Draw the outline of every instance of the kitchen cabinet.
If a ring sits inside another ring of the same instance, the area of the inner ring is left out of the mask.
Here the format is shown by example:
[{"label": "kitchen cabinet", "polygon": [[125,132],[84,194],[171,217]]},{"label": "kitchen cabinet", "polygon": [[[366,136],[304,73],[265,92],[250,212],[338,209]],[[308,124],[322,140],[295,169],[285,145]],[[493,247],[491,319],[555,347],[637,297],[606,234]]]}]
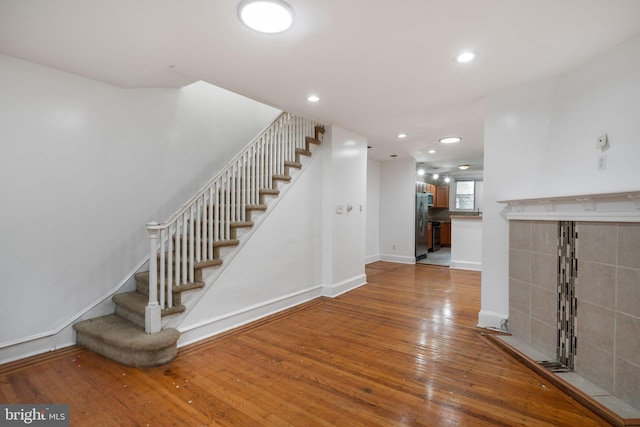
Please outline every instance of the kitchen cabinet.
[{"label": "kitchen cabinet", "polygon": [[431,184],[426,184],[426,192],[434,194],[434,198],[435,197],[436,191],[436,186]]},{"label": "kitchen cabinet", "polygon": [[451,247],[451,223],[449,222],[442,222],[441,225],[441,245],[444,247]]},{"label": "kitchen cabinet", "polygon": [[449,186],[437,186],[435,196],[434,207],[439,208],[449,208]]}]

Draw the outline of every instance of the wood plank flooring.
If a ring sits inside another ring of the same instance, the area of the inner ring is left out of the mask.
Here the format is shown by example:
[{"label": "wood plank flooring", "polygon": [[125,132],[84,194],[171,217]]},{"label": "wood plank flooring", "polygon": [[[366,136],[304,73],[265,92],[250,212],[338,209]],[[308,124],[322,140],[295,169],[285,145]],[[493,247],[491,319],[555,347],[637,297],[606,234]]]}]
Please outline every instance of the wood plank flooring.
[{"label": "wood plank flooring", "polygon": [[379,262],[367,266],[368,284],[334,299],[322,299],[226,335],[181,349],[177,358],[172,364],[150,369],[131,369],[78,347],[0,366],[0,403],[70,403],[71,426],[196,426],[219,425],[248,426],[501,426],[588,426],[607,425],[603,420],[491,345],[482,334],[492,333],[475,327],[480,304],[480,273],[423,265],[414,266]]}]

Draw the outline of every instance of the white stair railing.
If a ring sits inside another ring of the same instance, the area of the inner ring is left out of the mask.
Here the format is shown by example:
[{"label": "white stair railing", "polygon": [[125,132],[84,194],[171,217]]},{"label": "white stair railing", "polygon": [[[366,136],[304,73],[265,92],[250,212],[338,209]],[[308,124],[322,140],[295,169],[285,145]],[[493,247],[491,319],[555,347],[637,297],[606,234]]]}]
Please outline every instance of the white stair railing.
[{"label": "white stair railing", "polygon": [[288,113],[282,113],[274,122],[249,143],[234,159],[180,209],[165,222],[160,224],[154,222],[147,224],[150,240],[149,301],[145,311],[145,329],[148,334],[161,331],[161,311],[173,307],[172,295],[175,288],[195,281],[195,271],[197,264],[206,266],[208,262],[216,260],[219,255],[218,247],[232,240],[232,223],[247,221],[247,211],[260,205],[260,189],[275,189],[273,176],[285,174],[285,162],[295,162],[297,149],[306,149],[306,137],[314,137],[316,127],[322,124]]}]

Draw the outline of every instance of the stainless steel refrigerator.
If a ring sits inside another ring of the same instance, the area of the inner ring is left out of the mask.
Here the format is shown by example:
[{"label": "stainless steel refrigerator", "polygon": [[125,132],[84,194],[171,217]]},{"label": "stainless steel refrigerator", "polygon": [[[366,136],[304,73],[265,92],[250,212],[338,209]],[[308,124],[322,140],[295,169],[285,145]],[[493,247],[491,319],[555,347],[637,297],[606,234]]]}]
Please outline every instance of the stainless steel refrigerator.
[{"label": "stainless steel refrigerator", "polygon": [[416,193],[416,211],[415,220],[416,224],[415,233],[415,252],[416,260],[427,258],[428,248],[428,193]]}]

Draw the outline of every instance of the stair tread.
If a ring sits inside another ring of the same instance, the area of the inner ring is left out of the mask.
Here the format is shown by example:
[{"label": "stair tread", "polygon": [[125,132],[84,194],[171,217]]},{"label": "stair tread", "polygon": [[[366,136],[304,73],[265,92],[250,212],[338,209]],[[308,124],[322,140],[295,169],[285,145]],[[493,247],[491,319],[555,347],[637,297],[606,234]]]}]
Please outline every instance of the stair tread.
[{"label": "stair tread", "polygon": [[265,210],[269,207],[265,204],[258,204],[256,205],[247,205],[246,208],[248,210]]},{"label": "stair tread", "polygon": [[295,168],[299,169],[302,167],[302,163],[298,162],[286,161],[284,162],[284,166],[292,167]]},{"label": "stair tread", "polygon": [[281,190],[275,189],[270,189],[266,188],[264,189],[260,189],[259,192],[261,194],[275,195],[279,195],[280,191]]},{"label": "stair tread", "polygon": [[301,154],[307,156],[311,156],[311,151],[300,148],[296,148],[295,151],[297,154]]},{"label": "stair tread", "polygon": [[[148,296],[136,291],[113,295],[113,302],[132,312],[144,316],[145,314],[145,309],[148,302]],[[170,308],[162,309],[161,314],[163,316],[184,312],[186,308],[182,305],[178,305]]]},{"label": "stair tread", "polygon": [[90,336],[99,341],[121,348],[135,350],[142,350],[146,351],[165,348],[176,343],[181,334],[176,329],[170,328],[164,329],[157,333],[151,334],[147,334],[143,329],[119,316],[114,314],[80,322],[74,324],[74,329],[79,332]]},{"label": "stair tread", "polygon": [[273,175],[273,180],[289,181],[293,178],[289,175]]},{"label": "stair tread", "polygon": [[[194,281],[196,282],[177,285],[179,286],[173,285],[172,293],[176,293],[181,292],[186,290],[202,288],[206,283],[202,281]],[[149,271],[145,272],[140,272],[135,274],[135,278],[138,282],[142,282],[146,285],[143,292],[138,287],[138,292],[144,295],[148,295]],[[196,264],[196,268],[203,268],[207,267],[218,266],[222,264],[223,260],[213,260],[211,261],[202,261]],[[199,264],[208,264],[206,265],[197,265]]]},{"label": "stair tread", "polygon": [[322,141],[319,140],[319,139],[307,136],[306,138],[306,142],[313,144],[320,145]]}]

